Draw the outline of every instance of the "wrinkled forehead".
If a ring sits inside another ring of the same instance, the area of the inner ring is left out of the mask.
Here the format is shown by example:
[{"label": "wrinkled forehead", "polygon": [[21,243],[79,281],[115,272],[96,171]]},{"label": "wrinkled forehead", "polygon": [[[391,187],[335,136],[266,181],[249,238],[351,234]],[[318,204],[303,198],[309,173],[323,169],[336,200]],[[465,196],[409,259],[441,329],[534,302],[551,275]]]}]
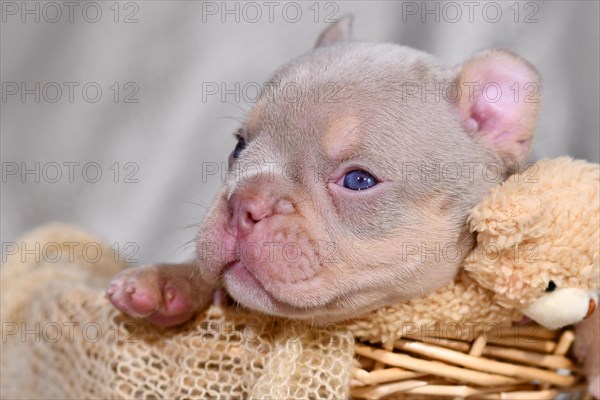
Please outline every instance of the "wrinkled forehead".
[{"label": "wrinkled forehead", "polygon": [[[435,82],[444,78],[440,69],[426,56],[398,46],[385,47],[385,52],[369,46],[356,45],[334,49],[320,49],[291,63],[279,70],[265,87],[259,100],[250,111],[245,124],[250,140],[260,137],[260,141],[283,150],[311,149],[329,160],[338,160],[350,156],[357,151],[368,151],[371,144],[392,145],[393,136],[415,134],[413,127],[425,127],[427,136],[430,116],[424,115],[421,98],[414,96],[406,96],[404,92],[408,87],[425,82]],[[433,110],[443,107],[439,104],[432,104]]]}]

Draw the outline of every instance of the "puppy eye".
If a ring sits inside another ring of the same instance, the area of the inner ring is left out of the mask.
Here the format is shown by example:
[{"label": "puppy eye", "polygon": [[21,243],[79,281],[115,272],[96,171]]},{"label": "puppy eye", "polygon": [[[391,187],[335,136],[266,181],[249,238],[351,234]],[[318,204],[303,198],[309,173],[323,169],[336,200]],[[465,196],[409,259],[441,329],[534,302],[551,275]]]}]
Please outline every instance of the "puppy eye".
[{"label": "puppy eye", "polygon": [[244,138],[240,136],[238,136],[238,142],[233,152],[233,158],[238,158],[241,153],[245,148],[246,146],[246,142]]},{"label": "puppy eye", "polygon": [[545,291],[548,292],[553,292],[557,287],[554,281],[550,280],[547,287],[546,287]]},{"label": "puppy eye", "polygon": [[343,187],[351,190],[355,190],[359,191],[368,189],[376,185],[378,182],[372,175],[367,172],[363,170],[354,170],[346,173],[343,179]]}]

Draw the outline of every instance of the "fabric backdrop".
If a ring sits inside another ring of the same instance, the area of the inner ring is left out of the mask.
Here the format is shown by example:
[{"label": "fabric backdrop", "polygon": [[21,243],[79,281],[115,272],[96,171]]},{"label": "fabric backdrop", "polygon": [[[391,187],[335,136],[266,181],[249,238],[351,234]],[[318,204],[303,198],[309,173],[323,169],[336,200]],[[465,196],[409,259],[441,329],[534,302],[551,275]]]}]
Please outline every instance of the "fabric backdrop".
[{"label": "fabric backdrop", "polygon": [[565,155],[599,162],[599,1],[402,2],[398,1],[296,2],[211,2],[189,1],[83,2],[2,2],[1,36],[1,151],[2,161],[1,230],[3,250],[29,228],[50,221],[73,222],[104,238],[119,254],[139,263],[181,260],[193,254],[190,242],[220,182],[219,177],[202,177],[208,165],[224,162],[235,144],[232,134],[254,99],[256,85],[266,81],[275,68],[310,49],[318,35],[331,19],[353,12],[355,39],[396,42],[432,53],[449,65],[458,64],[475,51],[498,46],[521,54],[539,69],[543,78],[543,107],[532,159]]}]

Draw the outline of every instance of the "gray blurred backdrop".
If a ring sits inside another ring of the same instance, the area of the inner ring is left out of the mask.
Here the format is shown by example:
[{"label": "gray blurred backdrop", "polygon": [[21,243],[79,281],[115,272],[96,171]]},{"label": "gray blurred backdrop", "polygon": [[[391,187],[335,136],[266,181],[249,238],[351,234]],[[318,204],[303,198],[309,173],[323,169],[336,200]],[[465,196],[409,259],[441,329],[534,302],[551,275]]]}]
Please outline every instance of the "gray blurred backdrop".
[{"label": "gray blurred backdrop", "polygon": [[183,245],[194,237],[196,227],[186,227],[200,222],[219,184],[219,177],[203,178],[203,163],[223,163],[235,144],[232,134],[256,96],[256,85],[266,81],[275,68],[310,49],[326,23],[349,12],[355,15],[354,35],[357,40],[395,42],[428,51],[449,65],[458,64],[477,50],[498,46],[518,53],[537,66],[543,78],[543,107],[532,159],[565,155],[599,162],[599,2],[593,1],[403,2],[398,1],[296,2],[202,2],[198,1],[74,2],[2,2],[1,36],[1,151],[2,161],[1,234],[3,243],[14,241],[29,228],[52,221],[71,222],[90,230],[138,262],[181,260],[192,255],[192,247]]}]

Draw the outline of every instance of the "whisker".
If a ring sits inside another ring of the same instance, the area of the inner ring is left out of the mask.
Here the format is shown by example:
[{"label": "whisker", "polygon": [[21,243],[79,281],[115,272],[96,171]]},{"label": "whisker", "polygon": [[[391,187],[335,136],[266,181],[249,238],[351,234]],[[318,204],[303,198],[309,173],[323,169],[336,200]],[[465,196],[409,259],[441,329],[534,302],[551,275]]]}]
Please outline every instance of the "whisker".
[{"label": "whisker", "polygon": [[227,115],[225,116],[216,117],[213,119],[218,120],[222,120],[224,119],[228,120],[232,120],[241,124],[244,122],[244,118],[239,116],[229,116]]},{"label": "whisker", "polygon": [[177,255],[184,254],[185,251],[190,250],[188,249],[190,248],[185,246],[189,246],[195,242],[195,238],[193,238],[180,245],[175,249],[175,252]]},{"label": "whisker", "polygon": [[185,203],[193,205],[198,206],[206,210],[207,211],[209,210],[210,206],[205,203],[206,202],[200,201],[199,202],[193,201],[188,201]]},{"label": "whisker", "polygon": [[231,105],[239,109],[242,113],[247,114],[250,110],[250,104],[249,104],[245,101],[247,100],[242,98],[243,102],[242,105],[248,108],[241,107],[243,106],[238,103],[236,103],[226,100],[224,103],[224,104]]}]

